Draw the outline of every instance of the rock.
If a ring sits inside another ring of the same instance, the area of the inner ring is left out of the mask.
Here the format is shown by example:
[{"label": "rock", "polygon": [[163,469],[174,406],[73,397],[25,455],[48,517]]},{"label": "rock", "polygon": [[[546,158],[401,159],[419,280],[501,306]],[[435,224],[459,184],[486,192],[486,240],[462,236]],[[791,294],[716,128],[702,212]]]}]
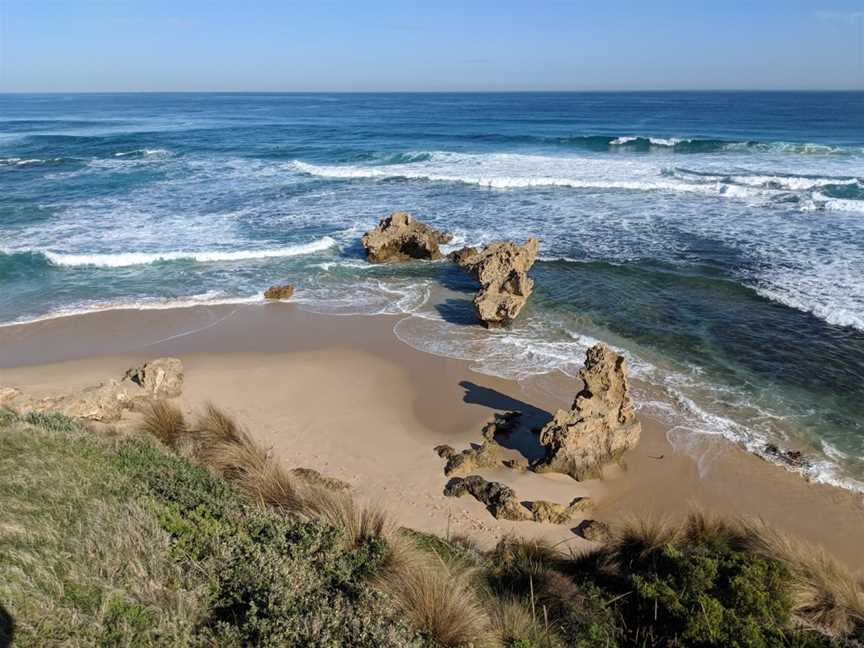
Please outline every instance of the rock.
[{"label": "rock", "polygon": [[625,359],[603,344],[598,344],[587,350],[585,365],[578,375],[585,385],[577,395],[570,410],[558,410],[553,419],[540,430],[539,439],[546,451],[545,457],[531,467],[538,472],[558,472],[568,474],[578,481],[600,476],[604,465],[619,459],[624,452],[637,444],[641,430],[628,391]]},{"label": "rock", "polygon": [[800,451],[792,450],[782,450],[776,444],[768,443],[763,448],[765,455],[787,465],[793,467],[802,468],[810,466],[810,462]]},{"label": "rock", "polygon": [[449,446],[438,446],[434,449],[438,455],[448,460],[444,470],[446,476],[465,475],[477,469],[499,467],[501,463],[500,446],[493,441],[485,440],[480,446],[466,449],[458,453]]},{"label": "rock", "polygon": [[552,502],[541,500],[528,503],[527,508],[531,510],[534,521],[556,524],[565,524],[571,522],[576,515],[589,507],[589,499],[578,497],[573,500],[569,505],[564,505]]},{"label": "rock", "polygon": [[298,467],[288,471],[293,475],[308,483],[326,488],[332,490],[346,490],[350,488],[350,484],[342,480],[336,478],[325,476],[318,471],[310,468]]},{"label": "rock", "polygon": [[145,363],[139,367],[134,367],[127,370],[123,380],[127,380],[142,388],[147,396],[155,398],[173,398],[181,395],[184,376],[182,362],[176,358],[159,358]]},{"label": "rock", "polygon": [[436,454],[442,458],[449,459],[457,453],[453,447],[448,445],[438,445],[433,449]]},{"label": "rock", "polygon": [[490,513],[497,519],[503,519],[517,521],[532,520],[532,515],[519,501],[512,489],[498,482],[490,482],[477,475],[472,475],[464,478],[457,477],[450,480],[444,491],[444,496],[459,497],[468,493],[487,506]]},{"label": "rock", "polygon": [[294,287],[289,284],[284,284],[282,285],[274,285],[268,288],[264,293],[264,298],[270,300],[286,300],[291,298],[294,293]]},{"label": "rock", "polygon": [[111,422],[118,421],[122,416],[123,411],[132,407],[134,400],[141,394],[130,394],[128,390],[116,381],[110,381],[110,383],[86,388],[78,394],[65,397],[51,407],[57,409],[67,416],[99,422]]},{"label": "rock", "polygon": [[529,470],[530,466],[529,462],[525,459],[520,457],[518,458],[507,459],[503,461],[502,460],[502,464],[518,472],[526,472]]},{"label": "rock", "polygon": [[496,328],[508,325],[514,320],[524,306],[533,289],[533,280],[526,276],[537,256],[539,241],[531,237],[523,246],[510,242],[493,243],[478,251],[471,248],[465,248],[451,254],[450,258],[456,262],[482,285],[474,300],[475,311],[479,319],[489,328]]},{"label": "rock", "polygon": [[22,392],[16,388],[10,387],[0,387],[0,408],[10,406],[14,400],[21,396]]},{"label": "rock", "polygon": [[438,245],[451,241],[452,236],[435,230],[424,224],[406,212],[396,212],[381,220],[376,228],[366,233],[361,240],[367,252],[368,262],[377,263],[415,259],[436,259],[443,258]]},{"label": "rock", "polygon": [[589,541],[603,543],[609,539],[609,529],[608,525],[600,521],[590,520],[583,520],[573,531],[578,535]]},{"label": "rock", "polygon": [[502,413],[495,413],[493,420],[485,425],[482,432],[484,438],[494,441],[497,434],[510,435],[518,424],[519,419],[522,415],[521,412],[515,411]]}]

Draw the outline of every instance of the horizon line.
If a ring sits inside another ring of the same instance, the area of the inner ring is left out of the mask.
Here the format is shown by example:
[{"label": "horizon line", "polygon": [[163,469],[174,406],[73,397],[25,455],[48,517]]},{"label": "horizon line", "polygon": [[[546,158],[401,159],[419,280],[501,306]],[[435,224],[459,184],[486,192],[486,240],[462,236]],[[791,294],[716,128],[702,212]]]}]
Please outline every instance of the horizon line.
[{"label": "horizon line", "polygon": [[710,93],[740,93],[749,92],[772,93],[807,92],[864,93],[864,88],[821,88],[817,89],[797,88],[778,88],[768,89],[746,88],[694,88],[690,89],[678,88],[656,89],[647,88],[643,89],[555,89],[543,90],[521,89],[497,90],[0,90],[0,95],[44,95],[75,94],[83,95],[118,94],[565,94],[588,93],[672,93],[697,92]]}]

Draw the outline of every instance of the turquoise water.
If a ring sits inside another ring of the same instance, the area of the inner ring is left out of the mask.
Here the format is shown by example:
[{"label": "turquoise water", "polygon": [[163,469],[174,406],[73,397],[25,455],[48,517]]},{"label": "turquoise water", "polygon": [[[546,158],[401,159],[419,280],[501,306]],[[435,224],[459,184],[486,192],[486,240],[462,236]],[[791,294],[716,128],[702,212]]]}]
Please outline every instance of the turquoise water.
[{"label": "turquoise water", "polygon": [[[811,458],[810,477],[862,489],[864,473],[864,93],[532,93],[523,94],[309,94],[0,95],[0,324],[118,306],[157,307],[195,303],[260,301],[261,290],[278,281],[292,281],[301,307],[324,313],[404,313],[394,331],[405,342],[428,352],[470,359],[477,370],[522,380],[555,370],[576,374],[588,343],[604,339],[628,354],[639,385],[640,408],[669,421],[676,444],[720,433],[757,451],[768,441],[804,449]],[[491,333],[472,325],[470,282],[446,263],[372,267],[364,263],[358,237],[391,210],[406,210],[457,236],[453,246],[537,235],[542,241],[535,296],[513,330]]]}]

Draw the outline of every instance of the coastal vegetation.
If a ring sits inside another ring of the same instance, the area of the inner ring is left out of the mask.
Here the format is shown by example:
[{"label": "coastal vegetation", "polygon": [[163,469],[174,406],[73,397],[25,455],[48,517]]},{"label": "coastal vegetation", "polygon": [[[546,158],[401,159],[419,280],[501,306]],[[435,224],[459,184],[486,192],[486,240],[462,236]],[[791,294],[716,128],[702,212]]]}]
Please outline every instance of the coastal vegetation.
[{"label": "coastal vegetation", "polygon": [[152,402],[137,431],[95,430],[62,415],[0,413],[0,645],[12,639],[16,646],[87,645],[508,646],[520,648],[570,646],[855,646],[864,641],[864,582],[817,548],[807,546],[756,521],[718,519],[698,511],[679,524],[653,520],[623,520],[611,526],[609,539],[592,550],[573,554],[542,542],[507,538],[490,551],[482,551],[467,537],[437,537],[401,528],[383,511],[356,502],[339,483],[313,471],[289,469],[224,412],[212,405],[190,420],[171,404]]}]

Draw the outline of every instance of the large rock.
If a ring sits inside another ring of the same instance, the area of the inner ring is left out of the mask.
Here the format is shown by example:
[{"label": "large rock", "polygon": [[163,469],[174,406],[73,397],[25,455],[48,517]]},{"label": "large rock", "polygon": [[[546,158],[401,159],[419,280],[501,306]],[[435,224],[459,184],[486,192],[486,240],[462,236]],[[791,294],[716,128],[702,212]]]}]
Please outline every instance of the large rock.
[{"label": "large rock", "polygon": [[270,300],[286,300],[291,298],[294,293],[294,287],[289,284],[283,284],[281,285],[274,285],[268,288],[264,293],[264,298]]},{"label": "large rock", "polygon": [[512,242],[501,242],[489,244],[479,251],[472,248],[465,248],[451,254],[450,258],[482,284],[481,288],[473,300],[476,314],[487,327],[494,328],[505,326],[512,322],[524,306],[533,289],[534,281],[526,275],[535,262],[539,246],[538,240],[532,237],[522,246]]},{"label": "large rock", "polygon": [[405,212],[396,212],[381,220],[378,226],[364,235],[361,240],[367,252],[367,257],[370,262],[377,263],[415,259],[438,259],[443,257],[438,245],[448,242],[452,239],[451,235],[434,230]]},{"label": "large rock", "polygon": [[545,457],[532,467],[538,472],[556,472],[568,474],[578,481],[599,476],[605,464],[618,460],[624,452],[638,444],[641,428],[636,418],[634,408],[628,393],[626,360],[603,344],[598,344],[587,350],[585,365],[578,375],[585,385],[578,393],[570,410],[558,410],[553,419],[540,430],[539,440],[546,450]]},{"label": "large rock", "polygon": [[141,366],[128,369],[124,377],[124,381],[128,380],[144,390],[145,395],[155,398],[174,398],[181,394],[184,376],[182,362],[176,358],[159,358],[145,363]]},{"label": "large rock", "polygon": [[577,497],[568,505],[564,505],[543,500],[534,501],[527,504],[527,508],[531,510],[534,521],[539,522],[555,524],[565,524],[570,522],[576,517],[590,506],[590,500],[587,498]]}]

